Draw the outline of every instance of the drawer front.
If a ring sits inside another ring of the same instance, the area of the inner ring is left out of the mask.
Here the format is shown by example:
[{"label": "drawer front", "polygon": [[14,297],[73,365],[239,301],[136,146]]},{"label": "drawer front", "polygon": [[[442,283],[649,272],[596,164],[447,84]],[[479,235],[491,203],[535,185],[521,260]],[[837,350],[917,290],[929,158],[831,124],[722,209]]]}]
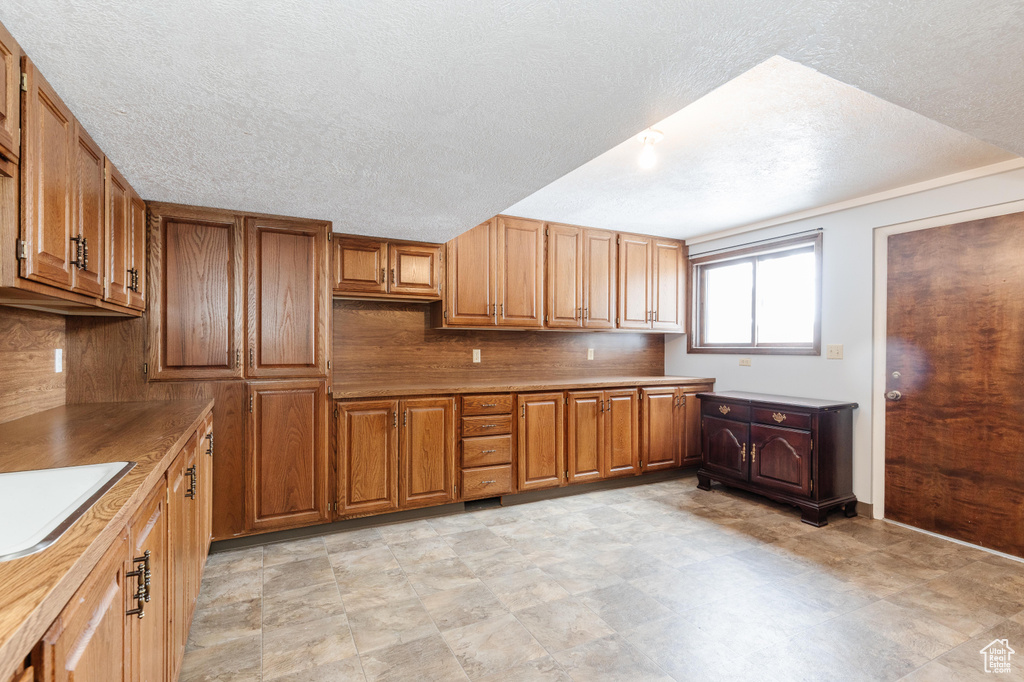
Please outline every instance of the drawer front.
[{"label": "drawer front", "polygon": [[511,435],[506,435],[468,438],[463,440],[463,467],[471,467],[488,466],[500,464],[511,464]]},{"label": "drawer front", "polygon": [[464,415],[509,414],[513,411],[513,402],[511,394],[495,394],[493,395],[486,395],[464,396],[462,399],[462,410]]},{"label": "drawer front", "polygon": [[462,437],[510,434],[512,421],[511,415],[495,415],[493,416],[486,416],[464,417],[462,421]]},{"label": "drawer front", "polygon": [[510,465],[462,470],[462,498],[467,499],[489,497],[512,493],[512,469]]},{"label": "drawer front", "polygon": [[770,425],[801,429],[811,429],[811,414],[754,407],[752,411],[752,421]]},{"label": "drawer front", "polygon": [[750,409],[748,405],[742,405],[713,401],[702,401],[702,414],[708,416],[740,421],[749,421],[750,415]]}]

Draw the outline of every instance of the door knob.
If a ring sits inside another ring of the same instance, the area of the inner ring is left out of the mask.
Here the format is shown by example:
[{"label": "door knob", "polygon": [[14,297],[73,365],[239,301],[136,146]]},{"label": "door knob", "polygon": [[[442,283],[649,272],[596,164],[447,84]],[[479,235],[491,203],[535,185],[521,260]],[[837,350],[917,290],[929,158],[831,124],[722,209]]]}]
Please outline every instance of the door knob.
[{"label": "door knob", "polygon": [[894,390],[886,393],[886,399],[892,401],[897,401],[901,400],[902,396],[901,392],[897,390]]}]

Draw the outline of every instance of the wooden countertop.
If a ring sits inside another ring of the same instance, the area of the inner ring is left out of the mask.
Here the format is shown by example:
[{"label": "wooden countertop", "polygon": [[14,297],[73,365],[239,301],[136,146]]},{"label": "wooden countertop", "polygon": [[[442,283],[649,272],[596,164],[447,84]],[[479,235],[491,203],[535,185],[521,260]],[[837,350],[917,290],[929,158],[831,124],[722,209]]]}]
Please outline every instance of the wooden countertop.
[{"label": "wooden countertop", "polygon": [[7,680],[62,610],[116,536],[162,477],[172,458],[212,408],[213,400],[67,405],[0,425],[0,472],[8,472],[130,460],[138,464],[117,483],[56,542],[40,552],[0,564],[0,680]]},{"label": "wooden countertop", "polygon": [[675,376],[613,376],[609,377],[569,379],[528,380],[511,379],[507,381],[490,380],[447,384],[437,382],[393,384],[354,384],[334,383],[332,395],[334,399],[344,399],[428,395],[446,395],[450,394],[549,391],[640,386],[687,385],[712,386],[715,379]]}]

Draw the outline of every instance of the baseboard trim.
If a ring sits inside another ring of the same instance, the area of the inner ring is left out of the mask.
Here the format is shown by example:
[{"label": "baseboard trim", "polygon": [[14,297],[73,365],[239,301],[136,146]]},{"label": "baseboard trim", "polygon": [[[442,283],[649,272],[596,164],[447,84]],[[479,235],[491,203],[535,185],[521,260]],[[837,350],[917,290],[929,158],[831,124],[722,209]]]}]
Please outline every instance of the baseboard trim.
[{"label": "baseboard trim", "polygon": [[858,516],[863,516],[869,518],[874,518],[873,515],[874,506],[870,503],[868,503],[858,500],[857,505],[857,512]]}]

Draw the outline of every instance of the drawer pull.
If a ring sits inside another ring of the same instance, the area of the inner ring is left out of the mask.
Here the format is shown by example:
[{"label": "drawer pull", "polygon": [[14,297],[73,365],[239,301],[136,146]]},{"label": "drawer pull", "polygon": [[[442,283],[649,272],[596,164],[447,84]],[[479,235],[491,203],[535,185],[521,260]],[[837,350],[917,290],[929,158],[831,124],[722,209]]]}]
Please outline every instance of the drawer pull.
[{"label": "drawer pull", "polygon": [[718,408],[720,413],[724,415],[728,414],[731,410],[731,409],[728,405],[723,405]]},{"label": "drawer pull", "polygon": [[488,404],[482,404],[479,406],[484,407],[497,407],[497,404],[495,403],[490,403]]},{"label": "drawer pull", "polygon": [[479,429],[480,428],[495,428],[498,426],[495,424],[486,424],[484,425],[480,425]]},{"label": "drawer pull", "polygon": [[777,413],[777,412],[772,414],[772,418],[778,423],[780,423],[784,422],[787,418],[785,414]]},{"label": "drawer pull", "polygon": [[497,452],[497,450],[495,449],[490,449],[486,450],[482,450],[481,453],[482,454],[488,454]]},{"label": "drawer pull", "polygon": [[493,484],[497,483],[497,481],[492,479],[492,480],[481,481],[481,485],[486,485]]}]

